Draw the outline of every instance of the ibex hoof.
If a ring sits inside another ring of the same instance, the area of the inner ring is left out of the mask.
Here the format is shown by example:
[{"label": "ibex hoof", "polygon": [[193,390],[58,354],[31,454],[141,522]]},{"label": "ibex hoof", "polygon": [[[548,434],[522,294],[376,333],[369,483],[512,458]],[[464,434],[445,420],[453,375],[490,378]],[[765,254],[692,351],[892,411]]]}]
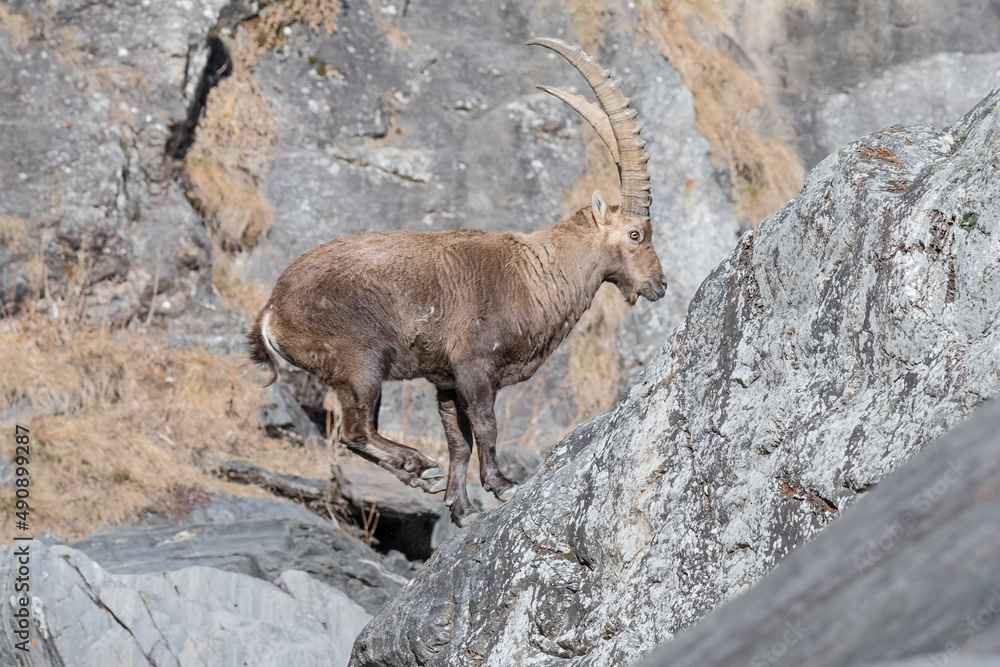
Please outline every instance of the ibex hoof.
[{"label": "ibex hoof", "polygon": [[458,527],[462,528],[466,527],[476,521],[480,517],[480,513],[474,510],[471,510],[463,514],[456,516],[453,514],[452,520]]},{"label": "ibex hoof", "polygon": [[424,485],[423,489],[426,493],[435,494],[446,490],[447,486],[447,479],[442,477],[434,480],[434,481]]},{"label": "ibex hoof", "polygon": [[495,496],[502,502],[506,502],[513,498],[519,486],[517,483],[513,483],[502,490],[495,491]]},{"label": "ibex hoof", "polygon": [[420,474],[420,478],[425,480],[438,477],[446,477],[446,472],[442,468],[438,467],[433,467],[425,470]]}]

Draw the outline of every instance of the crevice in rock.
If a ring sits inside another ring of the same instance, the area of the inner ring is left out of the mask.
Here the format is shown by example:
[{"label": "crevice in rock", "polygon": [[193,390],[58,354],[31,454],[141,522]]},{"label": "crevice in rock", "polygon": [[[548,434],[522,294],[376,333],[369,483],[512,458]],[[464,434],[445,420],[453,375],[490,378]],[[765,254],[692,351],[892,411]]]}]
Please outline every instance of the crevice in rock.
[{"label": "crevice in rock", "polygon": [[185,121],[171,126],[171,134],[167,141],[165,149],[167,156],[178,160],[184,158],[194,142],[197,125],[207,102],[210,91],[233,72],[233,68],[231,59],[223,41],[217,36],[210,36],[207,43],[209,51],[206,64],[203,71]]}]

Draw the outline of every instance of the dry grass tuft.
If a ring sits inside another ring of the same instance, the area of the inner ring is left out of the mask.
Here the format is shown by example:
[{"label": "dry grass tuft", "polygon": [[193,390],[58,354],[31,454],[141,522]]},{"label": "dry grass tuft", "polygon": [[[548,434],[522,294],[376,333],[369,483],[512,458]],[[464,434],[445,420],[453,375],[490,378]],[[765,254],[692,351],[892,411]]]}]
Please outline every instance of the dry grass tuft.
[{"label": "dry grass tuft", "polygon": [[592,55],[598,55],[600,50],[605,44],[604,32],[607,21],[614,15],[621,15],[621,5],[620,0],[563,0],[563,4],[566,6],[570,23],[575,31],[578,42],[586,52]]},{"label": "dry grass tuft", "polygon": [[259,17],[249,23],[255,42],[259,48],[267,50],[280,50],[287,42],[287,37],[283,30],[295,22],[306,24],[314,33],[324,29],[327,35],[332,35],[337,29],[337,19],[339,12],[339,0],[280,0],[265,7],[260,13]]},{"label": "dry grass tuft", "polygon": [[5,216],[0,216],[0,246],[5,246],[16,254],[20,250],[27,239],[27,233],[25,225],[22,220]]},{"label": "dry grass tuft", "polygon": [[[248,461],[281,472],[317,477],[330,468],[329,454],[290,446],[268,438],[258,426],[259,410],[264,394],[243,357],[218,355],[199,348],[173,348],[158,346],[138,333],[124,330],[101,334],[34,315],[5,320],[0,335],[0,411],[29,401],[36,413],[17,422],[31,430],[32,530],[66,540],[83,538],[100,526],[133,523],[146,511],[175,512],[201,488],[217,489],[238,495],[264,495],[257,489],[220,481],[202,470],[209,459],[222,458]],[[13,535],[11,497],[0,498],[3,532]],[[2,425],[5,432],[13,431],[13,422]]]},{"label": "dry grass tuft", "polygon": [[[390,48],[390,61],[394,62],[397,52],[409,53],[413,45],[412,41],[407,33],[400,28],[404,12],[396,11],[388,16],[383,12],[383,3],[379,0],[367,0],[373,21],[385,39]],[[391,8],[395,10],[395,4]],[[395,15],[395,19],[390,17]]]},{"label": "dry grass tuft", "polygon": [[626,304],[619,290],[611,284],[604,284],[598,292],[591,306],[578,323],[566,344],[570,350],[569,367],[567,381],[573,392],[579,421],[584,421],[610,409],[621,392],[625,373],[617,349],[617,341],[626,317]]},{"label": "dry grass tuft", "polygon": [[796,194],[804,179],[804,169],[793,151],[764,130],[769,121],[765,95],[755,75],[738,64],[732,56],[716,46],[731,31],[728,16],[715,0],[643,0],[640,4],[642,31],[655,42],[663,55],[668,58],[694,97],[699,129],[712,146],[714,158],[729,172],[735,189],[737,215],[755,225]]},{"label": "dry grass tuft", "polygon": [[27,44],[32,32],[31,24],[28,19],[18,14],[12,12],[0,5],[0,27],[8,34],[11,45],[15,50],[22,50]]},{"label": "dry grass tuft", "polygon": [[240,28],[229,52],[233,69],[231,75],[220,82],[209,94],[204,112],[197,126],[195,142],[185,159],[188,196],[199,210],[212,239],[224,249],[246,249],[254,246],[274,224],[269,204],[258,192],[260,172],[278,138],[279,129],[271,107],[260,91],[253,77],[257,59],[257,49],[245,29]]},{"label": "dry grass tuft", "polygon": [[273,216],[268,202],[257,192],[255,175],[237,166],[227,164],[224,160],[209,156],[199,158],[189,158],[185,161],[188,195],[200,212],[211,237],[224,249],[244,249],[254,247],[273,225]]},{"label": "dry grass tuft", "polygon": [[223,301],[229,308],[250,320],[254,319],[259,311],[263,308],[269,296],[269,290],[261,284],[244,282],[236,274],[227,255],[219,253],[212,265],[212,280]]}]

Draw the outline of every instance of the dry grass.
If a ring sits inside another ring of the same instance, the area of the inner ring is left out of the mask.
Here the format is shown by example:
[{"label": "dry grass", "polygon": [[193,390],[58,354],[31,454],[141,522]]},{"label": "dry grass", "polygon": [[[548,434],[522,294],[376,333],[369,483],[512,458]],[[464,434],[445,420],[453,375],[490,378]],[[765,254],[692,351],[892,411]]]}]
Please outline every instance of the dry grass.
[{"label": "dry grass", "polygon": [[19,252],[23,245],[27,239],[27,232],[23,220],[5,216],[0,216],[0,246],[5,246],[15,253]]},{"label": "dry grass", "polygon": [[245,282],[238,278],[231,265],[231,261],[227,255],[218,252],[212,266],[212,280],[225,305],[246,318],[252,320],[263,307],[269,296],[269,292],[267,288],[257,283],[251,283]]},{"label": "dry grass", "polygon": [[626,373],[617,350],[617,340],[625,321],[626,304],[619,290],[611,284],[604,284],[598,292],[590,308],[577,324],[567,343],[570,354],[567,381],[572,390],[578,413],[578,421],[584,421],[610,409],[619,396]]},{"label": "dry grass", "polygon": [[230,50],[233,72],[209,93],[205,109],[196,129],[196,139],[185,159],[186,182],[189,197],[198,209],[213,240],[224,249],[246,249],[254,246],[273,225],[273,216],[268,203],[259,193],[260,170],[269,157],[278,137],[278,126],[271,107],[260,91],[253,77],[258,52],[246,30],[240,28]]},{"label": "dry grass", "polygon": [[12,12],[0,5],[0,29],[3,29],[9,37],[11,45],[15,50],[21,50],[26,46],[31,35],[32,30],[31,25],[28,19],[18,14]]},{"label": "dry grass", "polygon": [[768,101],[758,80],[752,72],[740,66],[733,57],[716,46],[722,36],[733,33],[728,16],[715,0],[643,0],[640,4],[642,31],[656,43],[662,54],[667,57],[694,98],[699,129],[709,142],[718,163],[729,171],[735,190],[737,215],[755,225],[796,194],[804,179],[804,169],[793,151],[764,129],[774,121],[769,116]]},{"label": "dry grass", "polygon": [[316,33],[323,29],[327,35],[332,35],[337,29],[337,19],[339,12],[339,0],[280,0],[265,7],[257,18],[247,23],[258,47],[265,50],[279,50],[288,42],[284,30],[294,23],[303,23]]},{"label": "dry grass", "polygon": [[[31,430],[32,529],[35,534],[48,533],[66,541],[84,537],[100,526],[133,523],[146,511],[170,512],[197,488],[208,487],[239,495],[264,495],[260,490],[217,480],[203,472],[202,465],[214,458],[245,460],[277,471],[316,477],[329,470],[329,454],[290,446],[270,439],[258,427],[258,413],[264,393],[254,381],[256,375],[243,358],[218,355],[199,348],[162,348],[136,332],[121,330],[101,334],[41,317],[24,316],[5,320],[0,328],[0,411],[27,400],[41,413],[18,422]],[[0,499],[4,535],[13,535],[11,497]],[[9,433],[14,425],[8,422],[2,428]]]},{"label": "dry grass", "polygon": [[[390,61],[394,63],[397,52],[409,53],[413,45],[412,41],[407,33],[401,29],[401,24],[403,13],[398,11],[388,15],[382,11],[383,7],[381,0],[367,0],[373,21],[385,39],[390,49]],[[395,9],[395,5],[391,6]]]},{"label": "dry grass", "polygon": [[607,23],[613,16],[621,16],[621,0],[563,0],[563,4],[566,6],[570,23],[574,30],[579,44],[591,55],[598,55],[605,42],[604,32]]},{"label": "dry grass", "polygon": [[268,202],[257,192],[256,176],[239,167],[229,165],[222,159],[207,155],[200,158],[189,158],[185,161],[186,181],[189,196],[201,215],[212,239],[225,250],[253,248],[273,225],[273,216]]}]

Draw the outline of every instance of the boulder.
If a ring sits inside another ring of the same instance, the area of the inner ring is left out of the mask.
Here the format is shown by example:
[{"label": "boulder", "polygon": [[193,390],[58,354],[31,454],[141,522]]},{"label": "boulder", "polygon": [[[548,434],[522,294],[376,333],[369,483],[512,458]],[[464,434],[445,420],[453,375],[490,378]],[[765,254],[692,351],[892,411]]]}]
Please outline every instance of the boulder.
[{"label": "boulder", "polygon": [[994,626],[1000,613],[1000,539],[993,517],[1000,516],[1000,401],[981,407],[969,421],[943,436],[845,512],[843,518],[814,541],[798,549],[746,594],[728,603],[650,655],[635,667],[747,664],[764,665],[832,667],[846,665],[975,667],[1000,664],[1000,636]]},{"label": "boulder", "polygon": [[5,611],[0,636],[0,660],[4,664],[93,667],[146,664],[165,667],[241,667],[249,663],[294,667],[346,666],[353,638],[371,616],[341,592],[298,570],[284,569],[274,583],[210,567],[188,565],[177,569],[139,574],[111,574],[82,552],[64,545],[31,542],[31,636],[37,643],[29,643],[27,653],[14,648],[19,639],[13,635],[15,545],[0,547],[0,573]]},{"label": "boulder", "polygon": [[740,240],[738,246],[698,289],[684,321],[613,409],[579,427],[551,451],[541,469],[510,500],[441,546],[416,578],[384,608],[359,637],[352,656],[353,665],[531,665],[628,664],[765,576],[785,554],[821,531],[891,471],[1000,391],[1000,270],[1000,88],[944,133],[922,124],[897,125],[853,142],[811,171],[800,194]]},{"label": "boulder", "polygon": [[287,569],[299,570],[340,591],[372,615],[406,583],[407,579],[385,564],[382,556],[336,525],[297,505],[269,499],[246,499],[217,494],[210,502],[196,506],[187,517],[172,522],[152,521],[145,525],[108,527],[71,546],[98,563],[109,574],[144,574],[170,572],[198,565],[245,575],[274,582]]}]

